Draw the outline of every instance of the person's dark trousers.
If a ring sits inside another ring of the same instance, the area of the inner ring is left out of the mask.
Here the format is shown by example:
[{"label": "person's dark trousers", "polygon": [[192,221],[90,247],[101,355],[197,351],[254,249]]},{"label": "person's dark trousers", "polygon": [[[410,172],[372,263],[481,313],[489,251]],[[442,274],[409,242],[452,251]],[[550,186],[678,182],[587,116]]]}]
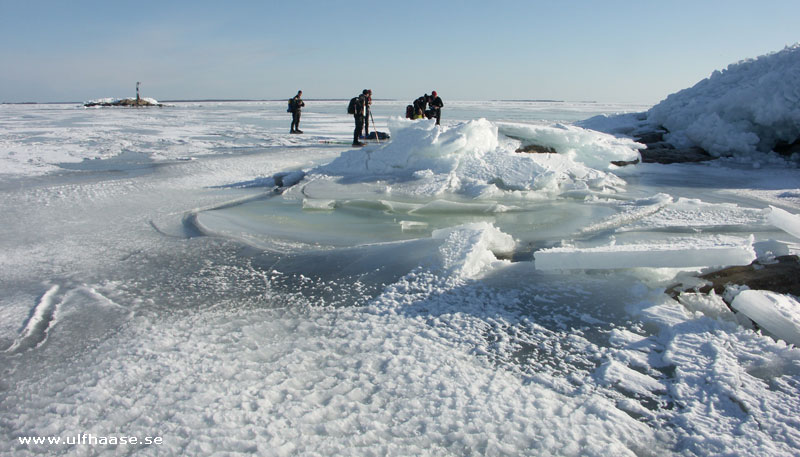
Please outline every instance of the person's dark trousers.
[{"label": "person's dark trousers", "polygon": [[441,113],[441,109],[435,109],[434,112],[434,116],[436,119],[436,125],[440,125]]},{"label": "person's dark trousers", "polygon": [[364,125],[364,115],[354,115],[355,125],[354,134],[354,138],[353,142],[354,144],[359,142],[359,138],[361,135]]},{"label": "person's dark trousers", "polygon": [[301,115],[301,111],[297,110],[299,111],[293,111],[292,114],[292,119],[291,130],[292,132],[298,130],[299,130],[299,124]]}]

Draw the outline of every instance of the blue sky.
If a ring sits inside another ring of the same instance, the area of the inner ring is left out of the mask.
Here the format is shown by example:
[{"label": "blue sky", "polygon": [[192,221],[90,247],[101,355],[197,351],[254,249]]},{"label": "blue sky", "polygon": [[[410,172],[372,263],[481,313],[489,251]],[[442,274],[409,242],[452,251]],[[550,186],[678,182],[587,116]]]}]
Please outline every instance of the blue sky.
[{"label": "blue sky", "polygon": [[673,92],[686,88],[733,62],[773,52],[800,41],[800,1],[647,1],[414,1],[228,1],[77,1],[0,0],[0,102],[74,101],[135,95],[135,81],[141,81],[143,95],[161,99],[231,98],[264,99],[288,98],[301,88],[306,98],[349,98],[369,86],[378,98],[409,100],[436,89],[445,100],[546,99],[655,104]]}]

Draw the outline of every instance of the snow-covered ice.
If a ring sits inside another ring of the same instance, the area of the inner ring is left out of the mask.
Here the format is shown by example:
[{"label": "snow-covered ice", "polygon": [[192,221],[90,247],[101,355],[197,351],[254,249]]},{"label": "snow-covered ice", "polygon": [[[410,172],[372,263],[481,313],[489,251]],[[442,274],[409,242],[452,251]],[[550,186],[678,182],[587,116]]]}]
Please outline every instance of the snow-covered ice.
[{"label": "snow-covered ice", "polygon": [[[378,129],[392,132],[392,142],[353,150],[345,145],[353,129],[340,101],[307,101],[299,135],[289,135],[284,102],[179,103],[159,110],[94,109],[65,105],[0,105],[0,208],[4,215],[0,257],[0,453],[12,455],[542,455],[587,456],[792,455],[800,446],[800,352],[794,346],[797,298],[740,290],[735,314],[718,296],[692,293],[673,300],[663,293],[677,278],[703,267],[746,263],[756,255],[798,254],[797,219],[800,209],[798,170],[790,165],[766,163],[760,170],[725,161],[694,165],[616,167],[611,161],[636,159],[638,144],[573,123],[603,113],[643,111],[640,106],[555,103],[447,102],[442,127],[399,119],[405,102],[375,101]],[[73,435],[163,437],[163,445],[25,444],[20,437]],[[551,147],[556,153],[528,154],[514,151],[530,144]],[[563,270],[572,261],[580,270]]]}]

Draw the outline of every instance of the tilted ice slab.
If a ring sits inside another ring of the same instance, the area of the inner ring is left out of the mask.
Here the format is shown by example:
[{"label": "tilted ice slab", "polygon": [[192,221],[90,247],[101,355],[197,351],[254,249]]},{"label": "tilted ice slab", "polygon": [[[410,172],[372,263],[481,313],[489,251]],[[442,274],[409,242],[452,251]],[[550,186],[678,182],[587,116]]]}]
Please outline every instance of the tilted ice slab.
[{"label": "tilted ice slab", "polygon": [[776,227],[795,237],[800,238],[800,216],[798,216],[776,207],[770,205],[769,218],[769,222]]},{"label": "tilted ice slab", "polygon": [[661,193],[650,197],[631,201],[620,204],[621,210],[620,212],[603,220],[596,222],[582,228],[580,232],[581,235],[587,235],[604,231],[614,230],[631,225],[662,210],[666,206],[672,203],[672,196]]},{"label": "tilted ice slab", "polygon": [[[577,128],[549,128],[548,137],[554,142],[571,145],[570,152],[562,154],[521,154],[499,143],[497,126],[484,119],[475,120],[447,127],[437,127],[433,122],[405,120],[393,117],[389,124],[392,134],[392,142],[374,147],[345,151],[341,156],[330,163],[312,170],[308,176],[319,175],[337,176],[355,180],[385,179],[395,181],[390,192],[429,198],[447,192],[476,197],[516,191],[543,191],[550,194],[558,194],[571,191],[602,191],[619,189],[625,185],[623,179],[580,162],[580,158],[597,157],[592,161],[605,167],[610,161],[622,157],[638,157],[638,152],[632,145],[603,134]],[[605,141],[617,141],[618,147],[607,150],[597,145]],[[533,132],[523,127],[516,127],[520,136],[534,136]]]},{"label": "tilted ice slab", "polygon": [[729,226],[748,227],[752,230],[757,227],[762,227],[768,224],[765,214],[762,209],[744,207],[734,203],[710,203],[697,199],[678,198],[675,202],[667,202],[656,210],[624,228],[626,229],[637,230],[659,228],[685,228],[722,227]]},{"label": "tilted ice slab", "polygon": [[744,314],[773,335],[791,344],[800,345],[800,302],[787,295],[783,295],[768,291],[756,290],[746,290],[739,293],[734,299],[731,306],[738,311]]},{"label": "tilted ice slab", "polygon": [[615,245],[588,248],[568,247],[560,247],[540,250],[534,253],[536,268],[542,270],[565,269],[590,269],[647,268],[688,268],[713,266],[748,265],[757,257],[753,248],[753,237],[746,239],[730,237],[716,236],[708,239],[690,238],[669,239],[662,243]]}]

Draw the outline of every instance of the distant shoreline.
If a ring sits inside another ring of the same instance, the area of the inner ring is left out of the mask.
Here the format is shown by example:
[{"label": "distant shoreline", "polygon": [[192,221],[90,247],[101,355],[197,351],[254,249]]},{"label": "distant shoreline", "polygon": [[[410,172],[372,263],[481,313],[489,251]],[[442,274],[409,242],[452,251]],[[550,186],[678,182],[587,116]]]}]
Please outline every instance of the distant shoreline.
[{"label": "distant shoreline", "polygon": [[[159,100],[160,103],[187,103],[210,102],[224,103],[229,102],[286,102],[287,98],[285,99],[189,99],[167,100]],[[84,104],[86,101],[56,101],[54,102],[0,102],[0,105],[39,105],[74,104]],[[348,101],[349,99],[306,99],[306,101]],[[375,101],[399,101],[395,99],[382,99],[376,98]]]},{"label": "distant shoreline", "polygon": [[[284,102],[288,99],[189,99],[167,100],[159,100],[160,103],[189,103],[210,102],[219,103],[252,102]],[[491,102],[539,103],[579,103],[596,104],[601,102],[593,101],[574,101],[541,99],[492,99],[484,101]],[[0,105],[48,105],[71,104],[84,104],[86,101],[57,101],[55,102],[0,102]],[[330,99],[324,98],[316,99],[312,98],[303,100],[310,101],[320,101],[324,102],[335,101],[347,102],[350,98],[338,98]],[[396,99],[386,99],[376,98],[375,101],[388,101],[393,102],[402,100]],[[455,101],[483,101],[481,100],[452,100]]]}]

